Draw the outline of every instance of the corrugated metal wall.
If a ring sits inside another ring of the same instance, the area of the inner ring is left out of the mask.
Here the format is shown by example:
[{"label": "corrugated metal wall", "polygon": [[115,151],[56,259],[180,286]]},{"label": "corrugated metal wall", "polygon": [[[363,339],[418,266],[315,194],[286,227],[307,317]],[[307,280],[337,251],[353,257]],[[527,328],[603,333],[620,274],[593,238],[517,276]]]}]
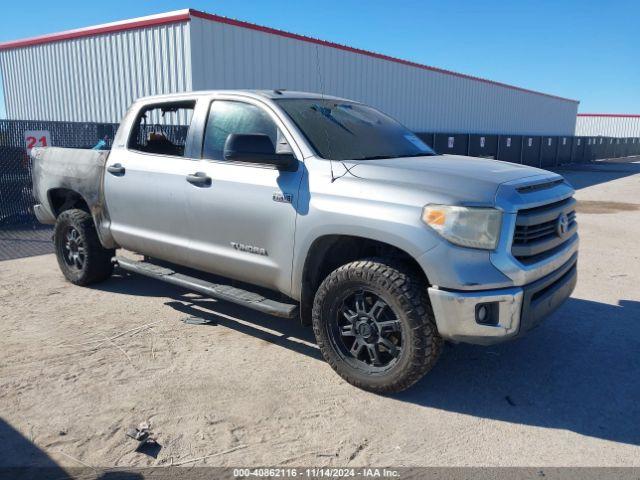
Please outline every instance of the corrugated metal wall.
[{"label": "corrugated metal wall", "polygon": [[627,137],[640,137],[640,115],[608,115],[587,114],[583,115],[578,115],[576,125],[575,135],[580,136],[595,136],[618,137],[622,138]]},{"label": "corrugated metal wall", "polygon": [[193,81],[194,89],[243,88],[283,88],[326,93],[361,101],[374,106],[396,118],[414,131],[430,131],[556,135],[573,135],[578,103],[443,73],[436,72],[331,47],[201,18],[191,18]]},{"label": "corrugated metal wall", "polygon": [[184,21],[137,28],[83,37],[0,50],[0,63],[5,91],[7,118],[12,119],[117,122],[132,101],[140,96],[203,89],[236,88],[285,88],[337,95],[368,103],[397,118],[414,131],[546,135],[572,135],[575,130],[577,102],[413,66],[361,53],[301,40],[293,35],[268,33],[262,30],[204,18],[184,13]]},{"label": "corrugated metal wall", "polygon": [[192,90],[189,21],[150,27],[0,51],[0,66],[3,78],[7,119],[25,119],[75,121],[119,122],[124,113],[133,100],[142,96]]}]

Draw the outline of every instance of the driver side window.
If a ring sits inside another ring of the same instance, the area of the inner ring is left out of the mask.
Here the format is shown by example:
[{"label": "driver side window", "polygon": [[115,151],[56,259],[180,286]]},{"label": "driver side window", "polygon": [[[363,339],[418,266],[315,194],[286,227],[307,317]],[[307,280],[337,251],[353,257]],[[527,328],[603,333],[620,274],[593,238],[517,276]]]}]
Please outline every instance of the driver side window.
[{"label": "driver side window", "polygon": [[268,136],[275,148],[278,137],[278,129],[269,115],[260,108],[251,104],[236,101],[216,100],[211,104],[205,131],[202,157],[205,159],[224,160],[224,146],[228,136],[232,134],[264,134]]}]

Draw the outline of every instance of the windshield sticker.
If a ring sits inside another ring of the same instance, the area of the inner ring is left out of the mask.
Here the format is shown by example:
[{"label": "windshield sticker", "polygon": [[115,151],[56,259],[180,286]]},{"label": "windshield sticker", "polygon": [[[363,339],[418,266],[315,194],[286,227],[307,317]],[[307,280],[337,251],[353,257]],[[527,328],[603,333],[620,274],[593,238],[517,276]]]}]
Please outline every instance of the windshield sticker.
[{"label": "windshield sticker", "polygon": [[422,151],[429,151],[429,147],[421,140],[415,135],[413,134],[404,134],[404,137],[419,149]]}]

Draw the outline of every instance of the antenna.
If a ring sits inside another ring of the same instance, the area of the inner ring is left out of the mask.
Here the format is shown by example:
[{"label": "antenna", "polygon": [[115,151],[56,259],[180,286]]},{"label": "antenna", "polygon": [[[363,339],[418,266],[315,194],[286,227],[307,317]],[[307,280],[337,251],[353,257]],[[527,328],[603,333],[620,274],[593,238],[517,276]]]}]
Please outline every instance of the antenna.
[{"label": "antenna", "polygon": [[[316,55],[316,63],[317,71],[320,87],[321,100],[324,104],[324,86],[323,78],[321,74],[319,59],[319,48],[317,44],[315,45]],[[330,171],[331,177],[331,184],[336,180],[333,169],[333,160],[331,159],[330,142],[329,138],[328,133],[325,126],[324,130],[328,148],[329,150]],[[324,105],[322,106],[324,109]]]}]

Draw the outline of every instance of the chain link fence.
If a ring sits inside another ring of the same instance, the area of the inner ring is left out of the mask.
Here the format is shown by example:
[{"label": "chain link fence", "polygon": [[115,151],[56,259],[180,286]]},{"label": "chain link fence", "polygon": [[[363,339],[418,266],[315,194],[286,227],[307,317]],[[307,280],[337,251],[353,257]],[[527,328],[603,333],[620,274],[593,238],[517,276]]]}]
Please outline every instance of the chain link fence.
[{"label": "chain link fence", "polygon": [[36,146],[57,146],[77,148],[93,148],[101,140],[105,141],[104,147],[109,148],[118,124],[78,123],[64,122],[0,120],[0,260],[50,253],[52,249],[51,237],[52,231],[50,227],[39,224],[34,216],[33,209],[35,202],[32,189],[31,164],[28,154],[29,149]]},{"label": "chain link fence", "polygon": [[[55,146],[71,148],[110,148],[118,124],[9,120],[0,120],[0,260],[48,253],[52,251],[51,227],[38,224],[33,212],[35,201],[33,197],[29,149],[36,146]],[[490,158],[548,168],[567,163],[585,163],[596,159],[621,157],[640,154],[640,138],[582,137],[553,137],[502,135],[428,133],[416,133],[439,153],[459,154]],[[138,130],[138,136],[145,137],[151,132],[160,131],[173,142],[184,142],[188,128],[183,125],[159,125],[149,124]]]}]

